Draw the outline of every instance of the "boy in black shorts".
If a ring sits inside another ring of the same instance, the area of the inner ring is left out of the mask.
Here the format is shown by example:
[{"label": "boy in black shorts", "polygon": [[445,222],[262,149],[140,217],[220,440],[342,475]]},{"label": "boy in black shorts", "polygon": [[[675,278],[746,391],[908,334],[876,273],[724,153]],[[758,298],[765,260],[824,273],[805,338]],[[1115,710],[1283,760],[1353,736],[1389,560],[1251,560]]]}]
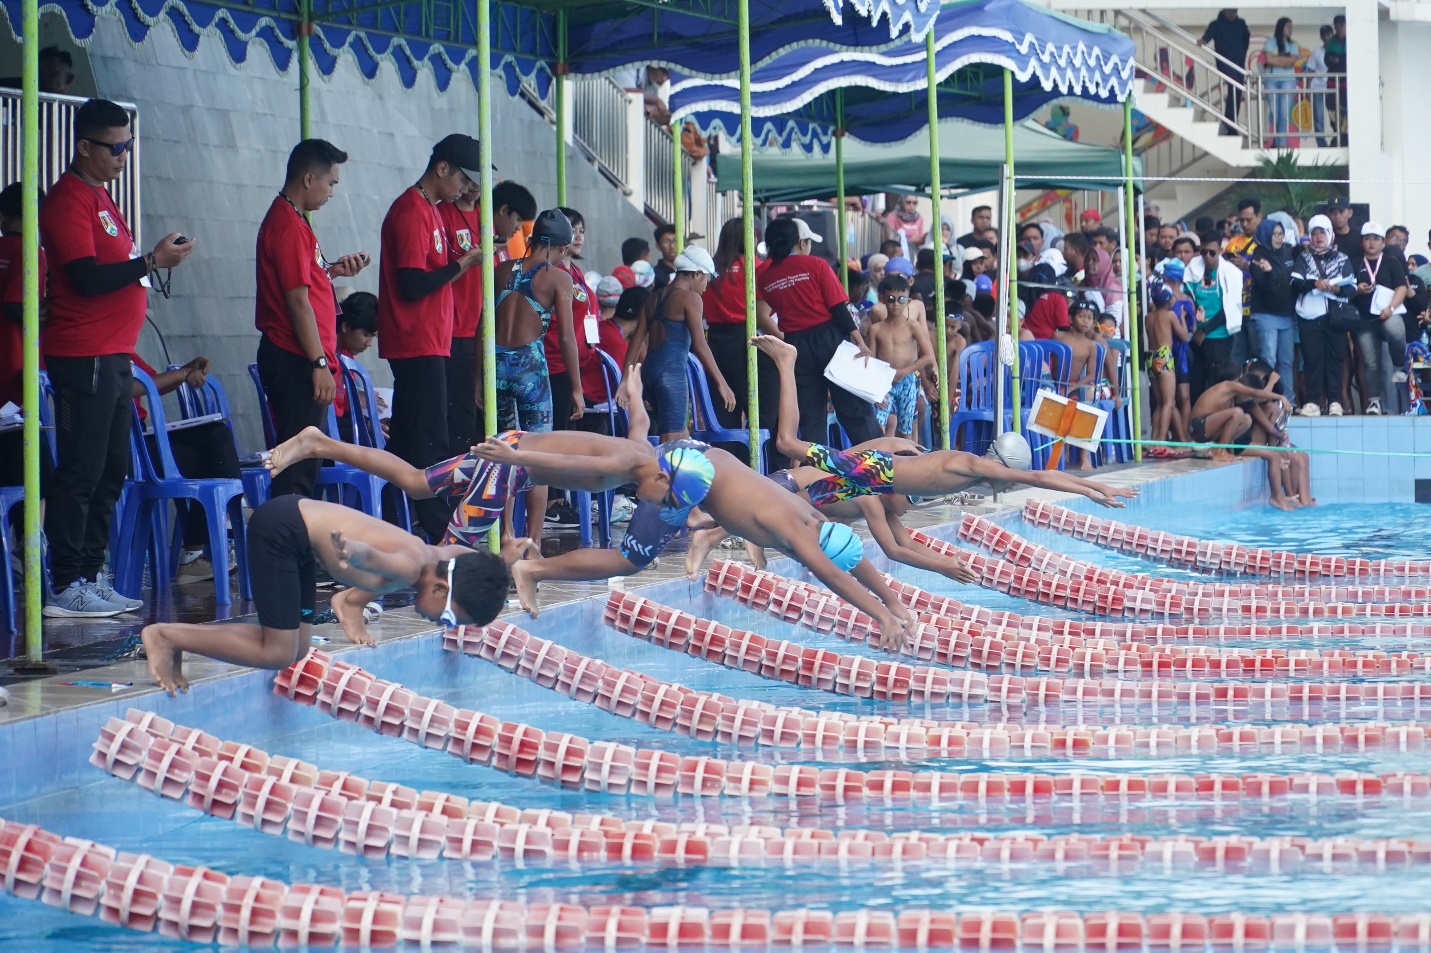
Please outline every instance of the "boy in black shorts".
[{"label": "boy in black shorts", "polygon": [[1210,375],[1217,381],[1199,396],[1193,407],[1188,426],[1190,441],[1197,443],[1212,443],[1221,445],[1210,450],[1211,459],[1224,462],[1233,460],[1235,455],[1228,447],[1232,445],[1245,445],[1250,442],[1254,421],[1251,408],[1259,401],[1277,401],[1290,410],[1290,402],[1272,389],[1277,378],[1274,370],[1258,358],[1246,363],[1240,374],[1234,364],[1215,364]]},{"label": "boy in black shorts", "polygon": [[[272,669],[283,669],[308,653],[315,602],[317,564],[356,591],[381,594],[409,588],[417,589],[414,607],[421,617],[450,626],[489,624],[504,606],[510,578],[504,557],[455,545],[432,547],[402,529],[347,507],[289,495],[275,498],[254,511],[247,529],[248,565],[259,624],[230,622],[207,625],[161,623],[147,626],[141,632],[151,675],[169,695],[189,688],[180,666],[184,650],[229,663]],[[372,644],[362,620],[361,607],[340,609],[336,599],[334,607],[348,637],[358,643]],[[506,558],[519,558],[524,548],[514,545]]]}]

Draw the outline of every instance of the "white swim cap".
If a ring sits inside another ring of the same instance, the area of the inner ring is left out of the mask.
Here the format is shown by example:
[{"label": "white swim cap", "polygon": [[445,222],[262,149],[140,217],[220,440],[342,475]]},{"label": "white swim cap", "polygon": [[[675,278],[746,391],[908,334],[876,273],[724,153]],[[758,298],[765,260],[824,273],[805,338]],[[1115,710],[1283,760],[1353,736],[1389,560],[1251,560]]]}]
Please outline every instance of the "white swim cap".
[{"label": "white swim cap", "polygon": [[990,446],[985,456],[995,459],[1010,469],[1023,470],[1031,470],[1032,462],[1031,447],[1025,437],[1015,432],[1004,432]]}]

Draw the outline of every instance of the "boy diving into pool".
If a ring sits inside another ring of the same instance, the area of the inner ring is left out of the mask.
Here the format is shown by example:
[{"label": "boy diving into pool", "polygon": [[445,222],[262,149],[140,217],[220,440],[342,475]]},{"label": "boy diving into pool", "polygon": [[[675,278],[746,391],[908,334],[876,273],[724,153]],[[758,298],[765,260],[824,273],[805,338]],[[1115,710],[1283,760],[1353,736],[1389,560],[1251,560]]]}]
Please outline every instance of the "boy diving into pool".
[{"label": "boy diving into pool", "polygon": [[1021,484],[1083,495],[1107,507],[1123,507],[1122,498],[1136,497],[1135,489],[1117,488],[1056,471],[1031,470],[1031,452],[1026,439],[1014,432],[1000,434],[984,457],[960,451],[935,450],[908,456],[869,445],[842,452],[798,438],[798,399],[794,374],[795,348],[774,336],[761,335],[751,339],[752,345],[772,358],[778,368],[780,379],[780,410],[776,445],[780,453],[825,472],[825,478],[812,482],[804,489],[816,507],[865,495],[894,494],[930,498],[954,493],[984,482],[997,494]]},{"label": "boy diving into pool", "polygon": [[[525,554],[525,539],[509,547],[503,556],[458,545],[430,546],[400,528],[345,506],[288,495],[273,499],[254,510],[247,527],[247,558],[258,623],[178,624],[163,623],[146,626],[141,633],[151,675],[170,696],[189,687],[180,663],[185,651],[235,664],[281,670],[308,653],[316,596],[316,567],[321,564],[334,578],[355,588],[346,591],[379,594],[416,588],[415,610],[424,618],[449,625],[486,625],[504,608],[509,581],[506,562]],[[362,603],[342,605],[335,596],[334,609],[352,641],[372,644],[362,620]]]}]

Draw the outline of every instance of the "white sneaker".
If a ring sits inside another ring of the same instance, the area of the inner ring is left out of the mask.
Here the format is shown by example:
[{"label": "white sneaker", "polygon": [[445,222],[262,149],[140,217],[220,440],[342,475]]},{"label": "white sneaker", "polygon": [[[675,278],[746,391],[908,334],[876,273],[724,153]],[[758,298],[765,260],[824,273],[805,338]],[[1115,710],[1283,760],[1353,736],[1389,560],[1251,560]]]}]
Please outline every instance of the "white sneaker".
[{"label": "white sneaker", "polygon": [[1320,408],[1316,403],[1308,402],[1300,409],[1300,415],[1306,417],[1321,417],[1321,412]]},{"label": "white sneaker", "polygon": [[1366,411],[1366,415],[1379,416],[1383,414],[1380,397],[1372,397],[1369,401]]},{"label": "white sneaker", "polygon": [[142,600],[131,598],[117,592],[113,587],[108,573],[101,571],[93,584],[95,590],[104,601],[121,607],[127,612],[137,611],[143,608],[144,604]]},{"label": "white sneaker", "polygon": [[637,506],[627,497],[619,495],[614,495],[611,507],[611,523],[616,524],[629,522]]},{"label": "white sneaker", "polygon": [[1406,371],[1402,370],[1396,370],[1392,376],[1392,382],[1395,384],[1400,384],[1407,383],[1408,379],[1408,375]]},{"label": "white sneaker", "polygon": [[56,618],[106,618],[116,616],[126,611],[125,607],[105,601],[98,593],[93,583],[85,579],[77,579],[61,592],[57,594],[43,608],[42,613],[45,617]]},{"label": "white sneaker", "polygon": [[1328,414],[1329,416],[1338,417],[1343,416],[1344,412],[1342,406],[1339,402],[1334,401],[1329,404]]}]

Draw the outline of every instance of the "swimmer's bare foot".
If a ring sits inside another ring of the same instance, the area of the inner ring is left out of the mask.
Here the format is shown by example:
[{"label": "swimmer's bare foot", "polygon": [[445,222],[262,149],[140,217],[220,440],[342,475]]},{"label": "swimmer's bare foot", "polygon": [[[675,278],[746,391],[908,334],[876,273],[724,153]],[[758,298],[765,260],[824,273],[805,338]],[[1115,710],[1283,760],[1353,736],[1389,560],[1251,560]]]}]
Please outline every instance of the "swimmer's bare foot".
[{"label": "swimmer's bare foot", "polygon": [[144,627],[141,633],[141,639],[144,645],[150,674],[157,684],[170,695],[174,696],[179,692],[187,692],[189,685],[182,673],[181,662],[181,653],[172,646],[164,635],[164,625],[155,624]]},{"label": "swimmer's bare foot", "polygon": [[1231,462],[1236,458],[1229,450],[1218,448],[1210,450],[1209,459],[1216,462]]},{"label": "swimmer's bare foot", "polygon": [[1293,502],[1284,497],[1269,499],[1271,505],[1281,510],[1288,511],[1295,510],[1298,506]]},{"label": "swimmer's bare foot", "polygon": [[348,640],[354,644],[372,646],[376,645],[376,639],[367,629],[363,610],[369,600],[366,592],[353,588],[338,591],[331,599],[330,606]]},{"label": "swimmer's bare foot", "polygon": [[772,335],[757,335],[750,340],[750,344],[760,351],[765,353],[778,365],[786,364],[793,365],[797,355],[797,351],[795,347]]},{"label": "swimmer's bare foot", "polygon": [[510,567],[514,587],[520,605],[534,619],[538,617],[539,611],[537,593],[537,580],[533,577],[534,567],[530,561],[523,560],[515,563]]},{"label": "swimmer's bare foot", "polygon": [[314,457],[316,450],[326,437],[318,428],[310,426],[301,431],[298,435],[280,444],[268,453],[265,462],[272,476],[276,476],[289,466]]},{"label": "swimmer's bare foot", "polygon": [[530,537],[509,538],[502,540],[500,555],[510,566],[524,559],[539,559],[543,558],[540,548]]},{"label": "swimmer's bare foot", "polygon": [[710,552],[724,539],[729,535],[724,528],[718,527],[698,531],[691,534],[685,561],[686,576],[693,581],[699,581],[702,566]]},{"label": "swimmer's bare foot", "polygon": [[767,566],[767,562],[764,549],[747,540],[744,543],[745,551],[752,564],[757,570],[764,571]]}]

